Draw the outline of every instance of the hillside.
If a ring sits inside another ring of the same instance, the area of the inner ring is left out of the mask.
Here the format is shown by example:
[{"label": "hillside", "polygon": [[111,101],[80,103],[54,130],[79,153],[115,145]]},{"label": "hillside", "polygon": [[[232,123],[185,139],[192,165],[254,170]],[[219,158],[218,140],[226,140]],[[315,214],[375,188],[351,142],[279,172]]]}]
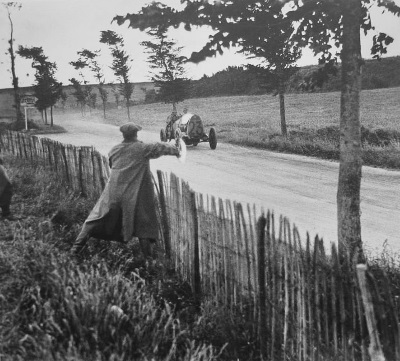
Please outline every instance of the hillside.
[{"label": "hillside", "polygon": [[[214,74],[210,77],[204,76],[201,80],[193,81],[190,96],[192,98],[210,96],[233,95],[250,95],[268,93],[269,89],[273,88],[273,79],[270,83],[263,86],[258,75],[242,67],[230,67]],[[375,89],[395,87],[400,86],[400,56],[396,57],[390,57],[379,60],[366,60],[362,76],[362,89]],[[299,87],[311,74],[319,69],[318,65],[299,67],[299,71],[290,78],[287,88],[289,93],[301,91]],[[320,88],[316,88],[312,91],[340,91],[340,63],[336,76],[329,76],[329,80]]]},{"label": "hillside", "polygon": [[[400,56],[394,57],[383,58],[380,60],[365,60],[365,64],[363,68],[362,79],[362,89],[366,90],[369,89],[375,89],[395,87],[400,86]],[[340,64],[339,66],[339,70],[336,76],[330,76],[329,81],[322,86],[319,90],[322,91],[340,91]],[[300,78],[300,81],[318,69],[318,66],[314,65],[315,66],[308,66],[300,68],[298,74],[291,79],[290,87],[294,89],[296,88],[296,80]]]}]

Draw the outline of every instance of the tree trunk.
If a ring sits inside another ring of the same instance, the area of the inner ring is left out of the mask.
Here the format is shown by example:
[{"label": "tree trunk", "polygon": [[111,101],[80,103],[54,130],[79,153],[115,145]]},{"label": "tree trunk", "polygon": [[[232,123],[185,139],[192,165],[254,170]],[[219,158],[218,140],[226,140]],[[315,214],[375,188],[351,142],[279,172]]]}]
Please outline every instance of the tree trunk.
[{"label": "tree trunk", "polygon": [[360,192],[362,168],[361,129],[359,113],[359,107],[361,84],[361,68],[362,64],[360,38],[361,0],[345,0],[343,11],[343,47],[341,55],[342,67],[342,79],[340,125],[340,160],[337,199],[338,237],[339,253],[349,252],[352,256],[358,248],[362,259],[362,247],[360,213]]},{"label": "tree trunk", "polygon": [[44,109],[45,119],[45,123],[47,126],[48,122],[47,113],[47,109],[48,108]]},{"label": "tree trunk", "polygon": [[106,103],[107,102],[103,101],[103,116],[105,120],[106,118]]},{"label": "tree trunk", "polygon": [[282,86],[280,86],[279,89],[279,98],[280,110],[281,128],[281,132],[284,137],[287,137],[287,129],[285,113],[285,104],[284,91]]},{"label": "tree trunk", "polygon": [[129,101],[128,99],[126,104],[127,110],[128,119],[130,122],[130,112]]},{"label": "tree trunk", "polygon": [[8,15],[10,23],[11,30],[9,44],[10,45],[9,50],[8,48],[10,54],[11,60],[11,64],[12,82],[14,90],[14,99],[16,111],[16,114],[17,124],[23,124],[23,116],[21,110],[21,99],[19,86],[18,81],[18,77],[16,76],[15,65],[15,56],[13,46],[14,42],[13,35],[13,23],[12,21],[10,12],[8,10]]},{"label": "tree trunk", "polygon": [[52,105],[50,109],[51,115],[51,128],[53,125],[53,107]]}]

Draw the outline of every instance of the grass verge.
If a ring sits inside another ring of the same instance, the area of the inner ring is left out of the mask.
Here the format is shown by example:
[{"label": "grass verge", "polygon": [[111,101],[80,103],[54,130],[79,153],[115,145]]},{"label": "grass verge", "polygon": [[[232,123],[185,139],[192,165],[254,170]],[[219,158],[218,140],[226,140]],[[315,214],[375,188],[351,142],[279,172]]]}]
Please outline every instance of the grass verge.
[{"label": "grass verge", "polygon": [[25,124],[22,128],[15,123],[3,122],[0,123],[0,131],[5,130],[19,131],[26,132],[32,135],[41,134],[52,134],[65,133],[66,131],[62,126],[55,124],[52,126],[48,124],[43,124],[42,122],[29,120],[28,123],[28,130],[25,129]]},{"label": "grass verge", "polygon": [[70,257],[69,250],[87,214],[96,200],[79,197],[39,164],[34,164],[9,156],[4,156],[5,165],[16,189],[11,208],[16,220],[0,222],[0,356],[2,360],[212,360],[230,360],[235,359],[258,360],[258,348],[246,325],[245,317],[241,315],[227,317],[224,308],[204,302],[200,310],[194,300],[189,286],[180,280],[161,254],[156,263],[148,264],[140,255],[137,243],[131,242],[126,245],[101,241],[91,241],[83,259],[77,260]]}]

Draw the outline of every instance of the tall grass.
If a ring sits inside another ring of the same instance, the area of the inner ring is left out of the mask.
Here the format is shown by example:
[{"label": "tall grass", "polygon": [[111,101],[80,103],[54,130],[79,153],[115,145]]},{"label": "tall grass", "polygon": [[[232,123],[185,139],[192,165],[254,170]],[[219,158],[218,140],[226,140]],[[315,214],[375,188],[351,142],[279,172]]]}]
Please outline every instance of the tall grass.
[{"label": "tall grass", "polygon": [[[39,164],[32,164],[6,156],[6,165],[15,186],[16,194],[11,207],[18,221],[4,221],[0,223],[0,233],[7,236],[0,239],[0,360],[227,360],[262,360],[259,353],[260,347],[253,324],[249,323],[245,310],[227,311],[224,306],[204,300],[200,309],[193,300],[190,285],[184,284],[163,259],[162,254],[155,265],[147,265],[140,256],[138,248],[134,242],[127,245],[91,240],[83,260],[72,259],[68,252],[82,222],[96,200],[83,198],[72,192]],[[395,295],[400,293],[399,258],[388,251],[378,257],[369,260],[376,282],[387,281],[378,274],[389,275],[390,288]],[[291,355],[290,360],[296,361],[296,355]]]},{"label": "tall grass", "polygon": [[[135,279],[129,280],[117,272],[111,272],[104,263],[86,265],[80,268],[66,256],[49,247],[48,241],[29,239],[29,244],[22,236],[17,236],[7,249],[0,252],[1,275],[13,272],[12,282],[2,286],[3,303],[16,302],[16,307],[8,311],[2,308],[1,324],[2,324],[0,353],[10,359],[33,360],[57,360],[62,359],[87,360],[149,360],[153,359],[168,360],[213,360],[216,355],[212,347],[188,339],[186,330],[167,303],[163,307],[159,307],[139,276]],[[10,293],[14,294],[15,300],[9,299]]]},{"label": "tall grass", "polygon": [[200,310],[194,301],[189,285],[183,283],[163,259],[162,254],[155,264],[146,264],[141,255],[135,242],[124,245],[102,241],[92,240],[83,258],[79,260],[71,258],[69,250],[82,222],[96,200],[83,198],[75,194],[39,164],[31,164],[6,155],[5,163],[15,187],[12,210],[17,220],[11,221],[3,220],[0,226],[0,268],[0,360],[7,360],[229,360],[236,359],[259,360],[258,348],[242,314],[228,317],[223,307],[205,302]]}]

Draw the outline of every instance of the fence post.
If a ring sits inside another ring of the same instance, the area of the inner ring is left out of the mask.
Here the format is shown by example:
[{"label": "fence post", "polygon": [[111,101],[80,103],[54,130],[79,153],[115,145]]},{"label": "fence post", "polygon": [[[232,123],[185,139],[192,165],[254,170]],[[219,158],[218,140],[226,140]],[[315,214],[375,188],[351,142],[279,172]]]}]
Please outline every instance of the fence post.
[{"label": "fence post", "polygon": [[18,156],[16,149],[15,138],[12,132],[10,131],[8,131],[9,139],[9,144],[11,144],[11,146],[9,150],[11,149],[12,154]]},{"label": "fence post", "polygon": [[79,185],[82,196],[85,197],[86,195],[83,179],[83,162],[82,151],[82,147],[79,147],[78,150],[78,163],[79,181]]},{"label": "fence post", "polygon": [[66,155],[65,147],[62,143],[61,145],[61,152],[63,163],[64,163],[65,173],[66,180],[68,184],[72,185],[70,180],[69,171],[68,163]]},{"label": "fence post", "polygon": [[22,141],[23,145],[24,155],[26,160],[28,159],[28,155],[26,147],[26,142],[27,138],[24,134],[24,136],[22,136]]},{"label": "fence post", "polygon": [[200,259],[199,236],[199,226],[197,209],[196,202],[196,196],[194,191],[191,191],[191,198],[192,210],[194,233],[193,232],[194,238],[194,280],[193,278],[194,284],[194,288],[195,298],[198,305],[200,304],[201,294],[201,287],[200,264]]},{"label": "fence post", "polygon": [[51,170],[54,170],[53,165],[52,159],[51,154],[52,156],[52,151],[50,146],[50,142],[49,139],[46,139],[47,150],[48,156],[49,166]]},{"label": "fence post", "polygon": [[162,223],[163,229],[163,233],[165,246],[165,250],[167,258],[170,259],[171,257],[171,250],[170,231],[168,219],[168,218],[165,193],[163,176],[161,171],[157,169],[157,174],[159,185],[160,198],[161,214]]},{"label": "fence post", "polygon": [[105,187],[106,183],[106,182],[104,174],[105,170],[104,171],[103,159],[100,153],[96,151],[96,158],[98,163],[98,167],[100,184],[101,189],[100,190],[100,194]]},{"label": "fence post", "polygon": [[266,341],[267,337],[266,310],[266,291],[265,268],[265,228],[267,221],[263,214],[262,216],[259,217],[257,224],[257,228],[258,256],[258,276],[259,290],[260,318],[259,322],[260,330],[259,341],[260,339],[260,350],[263,357],[267,355],[267,345]]},{"label": "fence post", "polygon": [[384,356],[379,338],[377,327],[377,323],[375,318],[373,304],[371,295],[367,287],[366,277],[365,275],[367,268],[366,264],[357,264],[357,275],[362,296],[362,300],[364,305],[365,313],[366,320],[370,338],[370,344],[368,350],[370,355],[371,361],[386,361]]}]

